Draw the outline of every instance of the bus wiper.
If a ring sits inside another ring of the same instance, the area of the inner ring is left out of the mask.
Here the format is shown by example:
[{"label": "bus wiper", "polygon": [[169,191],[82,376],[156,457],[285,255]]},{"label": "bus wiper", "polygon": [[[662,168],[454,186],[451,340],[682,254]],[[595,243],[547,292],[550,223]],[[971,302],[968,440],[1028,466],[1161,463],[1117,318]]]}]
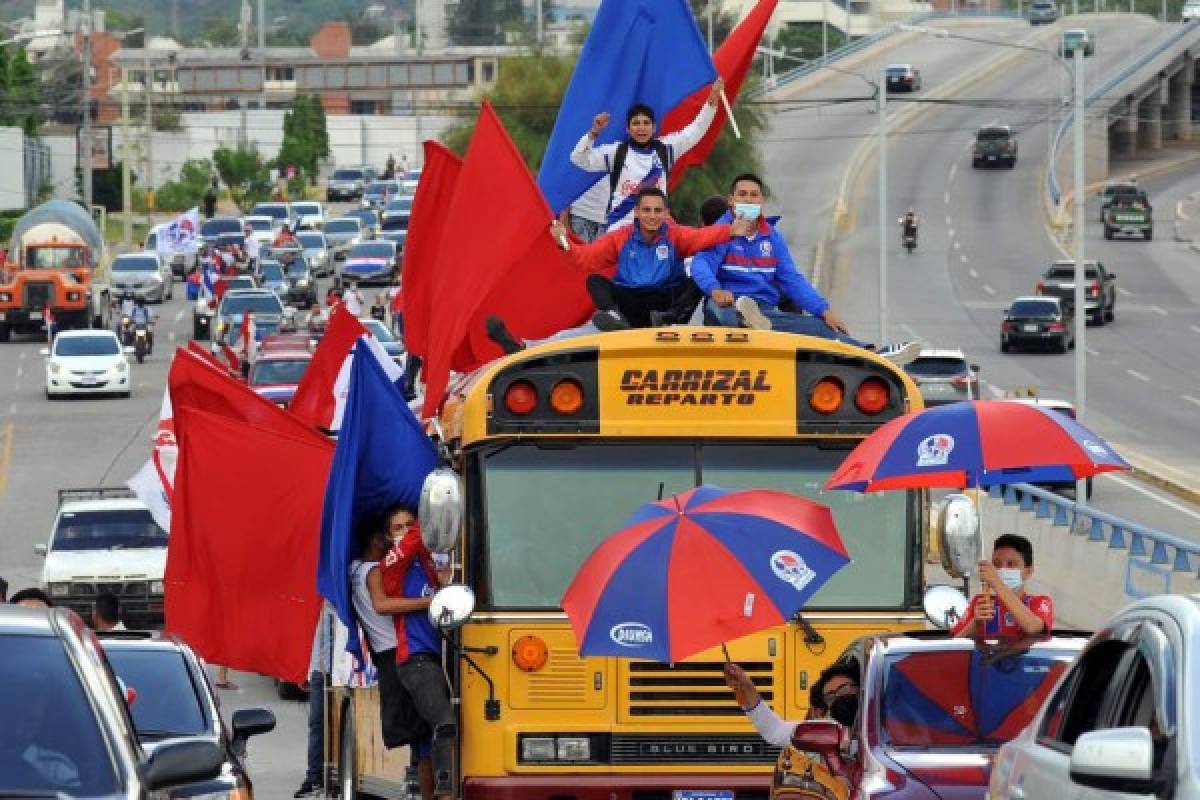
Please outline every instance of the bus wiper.
[{"label": "bus wiper", "polygon": [[791,621],[798,625],[804,631],[804,643],[810,647],[825,644],[825,638],[808,622],[800,611],[797,611]]}]

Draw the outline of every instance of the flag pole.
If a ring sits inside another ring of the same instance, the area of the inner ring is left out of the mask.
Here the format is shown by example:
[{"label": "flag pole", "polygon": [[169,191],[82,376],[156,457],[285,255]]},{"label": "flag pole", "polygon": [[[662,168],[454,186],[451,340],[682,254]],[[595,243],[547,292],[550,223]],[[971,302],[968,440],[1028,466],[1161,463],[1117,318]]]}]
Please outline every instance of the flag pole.
[{"label": "flag pole", "polygon": [[727,118],[737,139],[741,139],[742,138],[739,127],[733,114],[726,94],[723,87],[720,94],[720,96],[722,103],[727,115]]}]

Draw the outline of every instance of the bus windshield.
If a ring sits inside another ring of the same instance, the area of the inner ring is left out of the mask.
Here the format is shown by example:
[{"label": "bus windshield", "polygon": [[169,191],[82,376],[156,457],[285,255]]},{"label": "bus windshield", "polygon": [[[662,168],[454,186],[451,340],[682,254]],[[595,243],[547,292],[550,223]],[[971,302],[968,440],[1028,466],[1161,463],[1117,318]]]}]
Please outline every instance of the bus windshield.
[{"label": "bus windshield", "polygon": [[639,504],[657,500],[661,484],[664,498],[706,482],[730,489],[769,488],[804,496],[829,506],[853,561],[833,577],[810,601],[809,608],[903,608],[909,600],[911,537],[916,527],[914,494],[902,492],[870,494],[819,491],[827,478],[845,456],[845,451],[824,450],[807,443],[768,444],[692,442],[600,442],[595,440],[573,444],[557,441],[548,447],[526,442],[477,452],[485,489],[472,502],[487,504],[474,515],[487,521],[482,544],[484,603],[493,608],[555,608],[581,563],[606,536],[621,529]]}]

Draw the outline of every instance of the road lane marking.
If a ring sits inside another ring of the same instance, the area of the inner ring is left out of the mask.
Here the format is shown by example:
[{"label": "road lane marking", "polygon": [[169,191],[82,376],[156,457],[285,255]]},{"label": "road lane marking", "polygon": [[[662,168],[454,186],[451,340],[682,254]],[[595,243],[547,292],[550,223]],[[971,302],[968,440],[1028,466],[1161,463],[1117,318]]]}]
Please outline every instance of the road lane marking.
[{"label": "road lane marking", "polygon": [[956,174],[957,168],[957,163],[956,161],[951,164],[948,176],[948,181],[952,182]]},{"label": "road lane marking", "polygon": [[1172,509],[1196,519],[1200,519],[1200,513],[1179,504],[1169,499],[1147,489],[1135,482],[1118,476],[1112,473],[1106,473],[1105,477],[1154,500],[1159,503]]},{"label": "road lane marking", "polygon": [[1101,356],[1099,352],[1089,347],[1085,348],[1088,355],[1095,357]]},{"label": "road lane marking", "polygon": [[953,230],[950,226],[952,225],[952,219],[948,214],[945,218],[948,231],[950,236],[953,236]]},{"label": "road lane marking", "polygon": [[1132,369],[1126,369],[1127,374],[1135,378],[1144,382],[1149,382],[1150,378],[1143,374]]},{"label": "road lane marking", "polygon": [[953,245],[954,249],[959,250],[957,249],[961,249],[961,246],[959,241],[958,240],[954,240]]},{"label": "road lane marking", "polygon": [[968,271],[969,276],[973,279],[978,279],[979,276],[977,270],[971,267]]},{"label": "road lane marking", "polygon": [[993,296],[997,293],[991,286],[987,284],[983,284],[982,289],[989,295]]},{"label": "road lane marking", "polygon": [[1155,313],[1159,314],[1163,316],[1167,316],[1168,314],[1167,310],[1164,309],[1159,306],[1153,305],[1148,308]]},{"label": "road lane marking", "polygon": [[18,366],[16,373],[16,376],[19,380],[23,375],[23,368],[22,366]]},{"label": "road lane marking", "polygon": [[10,465],[14,433],[14,423],[8,421],[0,431],[0,496],[3,496],[7,486],[9,465]]},{"label": "road lane marking", "polygon": [[959,258],[960,256],[960,261],[965,264],[969,261],[968,257],[964,254],[960,253]]},{"label": "road lane marking", "polygon": [[168,338],[169,342],[174,343],[176,340],[176,334],[173,330],[168,333]]},{"label": "road lane marking", "polygon": [[175,316],[175,321],[178,322],[182,321],[184,314],[184,310],[179,310]]},{"label": "road lane marking", "polygon": [[1117,292],[1125,296],[1132,296],[1132,292],[1122,287],[1117,286]]},{"label": "road lane marking", "polygon": [[1189,325],[1190,329],[1194,332],[1198,334],[1200,334],[1200,327],[1193,325]]}]

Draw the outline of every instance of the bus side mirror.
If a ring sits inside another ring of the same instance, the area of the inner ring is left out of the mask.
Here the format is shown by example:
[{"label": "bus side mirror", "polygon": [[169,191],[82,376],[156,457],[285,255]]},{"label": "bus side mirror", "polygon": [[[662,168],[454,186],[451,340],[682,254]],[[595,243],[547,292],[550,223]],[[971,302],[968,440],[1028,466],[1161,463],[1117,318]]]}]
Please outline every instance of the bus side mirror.
[{"label": "bus side mirror", "polygon": [[979,515],[974,501],[965,494],[951,494],[946,497],[941,512],[937,530],[943,566],[950,575],[955,578],[970,577],[981,557],[982,549]]},{"label": "bus side mirror", "polygon": [[455,630],[463,625],[473,612],[475,605],[475,597],[473,592],[468,586],[461,584],[451,584],[436,592],[431,599],[428,612],[431,622],[439,629],[445,631]]},{"label": "bus side mirror", "polygon": [[923,608],[927,618],[934,627],[943,630],[948,630],[964,616],[968,606],[968,600],[962,592],[951,586],[940,585],[928,588],[923,598]]},{"label": "bus side mirror", "polygon": [[424,542],[433,553],[446,553],[453,549],[457,543],[464,514],[464,499],[458,474],[448,468],[437,468],[425,479],[419,502],[418,517]]}]

